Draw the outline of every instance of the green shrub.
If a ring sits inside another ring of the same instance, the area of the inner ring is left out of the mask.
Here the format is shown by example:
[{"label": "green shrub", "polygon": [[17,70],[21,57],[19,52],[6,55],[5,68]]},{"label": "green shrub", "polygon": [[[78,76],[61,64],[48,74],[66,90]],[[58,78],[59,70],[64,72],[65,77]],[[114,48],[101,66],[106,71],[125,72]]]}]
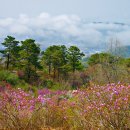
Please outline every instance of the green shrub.
[{"label": "green shrub", "polygon": [[8,71],[0,71],[0,81],[5,81],[10,84],[13,85],[17,85],[19,83],[19,79],[17,75],[12,73]]}]

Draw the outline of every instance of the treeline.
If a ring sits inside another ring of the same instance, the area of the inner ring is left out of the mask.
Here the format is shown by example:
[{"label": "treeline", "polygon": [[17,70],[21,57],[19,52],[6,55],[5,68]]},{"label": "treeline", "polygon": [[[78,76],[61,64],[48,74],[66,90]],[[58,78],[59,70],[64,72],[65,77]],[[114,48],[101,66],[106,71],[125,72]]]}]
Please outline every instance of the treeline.
[{"label": "treeline", "polygon": [[[34,84],[37,86],[43,86],[50,87],[55,85],[55,82],[57,82],[59,87],[60,86],[65,86],[65,88],[69,86],[76,88],[79,87],[86,87],[92,84],[105,84],[114,82],[115,83],[119,82],[128,83],[130,82],[130,58],[125,58],[119,54],[116,53],[118,52],[122,54],[124,52],[118,51],[117,52],[118,47],[114,48],[113,49],[111,45],[110,51],[109,51],[102,53],[97,53],[90,56],[82,60],[85,55],[78,47],[74,46],[70,46],[69,48],[64,45],[55,45],[49,46],[45,51],[41,50],[40,45],[36,43],[36,41],[32,39],[26,39],[23,41],[17,41],[14,37],[10,36],[7,36],[1,44],[2,44],[3,48],[0,52],[1,54],[0,69],[6,71],[4,70],[8,70],[7,74],[9,75],[8,71],[9,72],[13,73],[11,72],[17,73],[18,77],[23,80],[30,84]],[[2,76],[3,74],[5,72],[2,72]],[[85,63],[85,67],[84,65],[83,63]],[[114,44],[117,45],[117,43]]]},{"label": "treeline", "polygon": [[24,73],[24,77],[27,82],[32,82],[32,77],[35,81],[36,79],[38,70],[46,70],[44,69],[48,68],[48,74],[51,75],[52,75],[53,72],[53,79],[57,78],[58,80],[61,76],[65,79],[66,79],[69,72],[73,72],[73,73],[77,70],[81,70],[83,67],[81,60],[84,55],[83,51],[82,53],[79,48],[75,46],[71,46],[68,48],[64,45],[56,45],[50,46],[44,51],[42,51],[39,45],[32,39],[27,39],[23,41],[17,41],[14,37],[10,36],[7,36],[2,43],[4,49],[0,51],[2,54],[2,59],[1,59],[3,66],[6,70],[13,70],[17,71],[18,70],[22,70]]},{"label": "treeline", "polygon": [[99,84],[116,83],[120,82],[125,83],[130,83],[130,58],[125,58],[119,55],[123,52],[121,52],[118,54],[113,54],[109,52],[105,53],[97,53],[90,56],[92,57],[89,57],[88,62],[87,62],[89,66],[87,69],[87,73],[88,72],[92,82]]}]

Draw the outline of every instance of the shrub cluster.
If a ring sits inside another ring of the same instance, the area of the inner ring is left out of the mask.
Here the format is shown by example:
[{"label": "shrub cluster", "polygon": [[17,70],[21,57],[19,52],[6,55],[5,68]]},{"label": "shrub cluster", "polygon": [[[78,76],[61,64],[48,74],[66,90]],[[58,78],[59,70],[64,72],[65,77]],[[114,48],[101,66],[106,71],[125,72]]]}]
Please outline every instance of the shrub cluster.
[{"label": "shrub cluster", "polygon": [[30,92],[25,92],[21,89],[15,89],[11,88],[11,86],[7,84],[5,88],[0,87],[0,128],[3,129],[48,129],[52,128],[58,130],[58,129],[65,130],[100,130],[98,129],[107,130],[121,130],[130,129],[130,121],[129,123],[130,115],[130,85],[124,85],[119,83],[117,84],[108,84],[105,86],[96,86],[90,87],[84,90],[62,91],[54,91],[46,89],[38,90],[35,96]]}]

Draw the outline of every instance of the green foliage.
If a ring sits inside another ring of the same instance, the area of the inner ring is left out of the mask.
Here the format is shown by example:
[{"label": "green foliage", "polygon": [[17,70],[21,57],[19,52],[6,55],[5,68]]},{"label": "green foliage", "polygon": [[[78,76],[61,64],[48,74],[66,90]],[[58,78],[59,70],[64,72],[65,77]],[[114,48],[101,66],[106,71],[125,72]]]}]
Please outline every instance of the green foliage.
[{"label": "green foliage", "polygon": [[88,64],[89,66],[87,70],[90,71],[89,74],[91,78],[92,81],[97,83],[100,84],[115,82],[116,83],[120,81],[123,82],[129,82],[129,72],[127,66],[128,68],[128,62],[125,58],[117,56],[118,55],[113,55],[109,53],[99,53],[101,54],[96,53],[98,54],[93,54],[88,60]]},{"label": "green foliage", "polygon": [[17,88],[21,88],[26,91],[30,90],[29,89],[29,84],[28,84],[23,80],[19,79],[19,78],[16,73],[15,75],[15,72],[10,72],[5,70],[1,70],[3,71],[0,71],[0,84],[3,86],[5,86],[6,83],[8,83],[13,87]]},{"label": "green foliage", "polygon": [[32,64],[37,67],[38,67],[38,57],[40,53],[40,48],[35,42],[35,40],[31,39],[25,39],[27,40],[20,42],[22,43],[21,48],[20,54],[21,60],[24,60],[23,65],[28,64],[26,63],[31,64]]},{"label": "green foliage", "polygon": [[108,63],[111,64],[115,62],[117,59],[118,61],[117,57],[112,55],[108,53],[95,53],[97,54],[93,54],[88,60],[88,64],[92,66],[93,65],[104,63]]},{"label": "green foliage", "polygon": [[75,72],[75,70],[80,70],[82,67],[81,61],[79,60],[81,60],[84,55],[85,57],[84,53],[81,53],[79,48],[75,46],[71,46],[68,50],[68,55],[69,65],[70,65],[73,72]]},{"label": "green foliage", "polygon": [[43,88],[48,88],[49,89],[53,87],[54,83],[52,80],[48,79],[44,79],[43,81],[42,79],[42,82],[40,86],[38,87]]},{"label": "green foliage", "polygon": [[[5,80],[7,82],[13,85],[17,85],[17,79],[21,82],[20,86],[24,86],[26,89],[26,83],[30,83],[32,86],[52,88],[58,88],[62,89],[66,88],[65,83],[69,83],[67,86],[71,88],[72,86],[76,88],[83,86],[85,87],[89,85],[90,81],[94,82],[99,84],[115,82],[121,81],[128,82],[130,78],[129,74],[130,72],[130,59],[121,57],[124,52],[121,48],[117,46],[118,42],[119,41],[115,41],[115,43],[111,42],[109,51],[106,53],[94,54],[89,57],[82,59],[85,55],[79,48],[75,46],[71,46],[68,48],[64,45],[55,45],[49,46],[46,50],[41,52],[40,46],[32,39],[26,39],[20,42],[16,40],[11,36],[7,36],[4,40],[2,44],[4,48],[3,50],[0,50],[0,53],[2,53],[2,57],[0,60],[0,70],[4,69],[4,65],[8,71],[10,70],[18,73],[18,77],[9,72],[3,71],[1,75],[1,81]],[[61,81],[65,81],[62,85]],[[85,74],[81,72],[83,70]],[[25,81],[21,81],[21,79],[24,80]]]},{"label": "green foliage", "polygon": [[17,85],[19,82],[20,81],[17,75],[12,73],[8,71],[3,71],[5,70],[1,71],[0,72],[0,80],[1,82],[4,81],[12,85]]},{"label": "green foliage", "polygon": [[10,64],[14,67],[16,67],[18,62],[19,52],[20,48],[19,45],[19,41],[16,41],[14,37],[10,36],[7,36],[7,38],[5,38],[3,43],[1,44],[3,45],[5,49],[0,51],[6,59],[6,69],[9,69]]},{"label": "green foliage", "polygon": [[30,81],[30,79],[33,73],[34,74],[36,70],[36,69],[40,67],[39,60],[40,48],[35,42],[35,40],[31,39],[26,39],[26,40],[21,42],[22,46],[21,44],[21,50],[19,54],[20,54],[20,64],[22,68],[23,68],[26,73],[25,72],[27,80],[28,81]]},{"label": "green foliage", "polygon": [[39,45],[32,39],[27,39],[23,41],[20,42],[15,40],[15,38],[11,36],[7,36],[2,44],[4,46],[4,50],[2,50],[0,51],[3,55],[4,60],[2,62],[6,63],[6,69],[15,70],[15,71],[20,69],[23,73],[21,76],[22,79],[25,79],[25,81],[30,82],[37,80],[38,76],[37,74],[37,70],[40,70],[43,66],[45,71],[48,67],[48,70],[49,76],[53,75],[53,79],[57,79],[56,78],[59,80],[63,78],[66,80],[67,80],[69,73],[69,72],[73,71],[74,72],[77,70],[82,70],[83,66],[81,62],[81,60],[84,55],[85,54],[81,53],[79,48],[75,46],[70,46],[72,47],[68,48],[64,45],[57,45],[49,46],[46,50],[41,52]]},{"label": "green foliage", "polygon": [[64,79],[66,79],[69,71],[71,71],[75,72],[75,70],[80,70],[84,67],[83,66],[81,62],[81,60],[84,55],[85,54],[81,53],[79,48],[75,46],[71,46],[71,47],[67,49],[68,48],[64,45],[54,45],[49,47],[44,51],[43,56],[43,58],[42,58],[44,62],[48,68],[48,72],[50,76],[51,72],[53,72],[53,76],[54,80],[56,77],[56,73],[59,80],[60,77],[64,77]]},{"label": "green foliage", "polygon": [[126,66],[129,67],[130,67],[130,58],[126,59]]}]

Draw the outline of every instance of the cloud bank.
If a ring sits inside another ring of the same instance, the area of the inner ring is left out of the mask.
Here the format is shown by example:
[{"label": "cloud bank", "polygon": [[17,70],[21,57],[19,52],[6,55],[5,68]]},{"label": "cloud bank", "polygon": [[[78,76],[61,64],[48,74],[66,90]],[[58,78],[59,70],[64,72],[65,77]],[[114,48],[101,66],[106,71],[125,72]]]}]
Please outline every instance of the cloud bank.
[{"label": "cloud bank", "polygon": [[32,38],[36,40],[40,44],[42,48],[45,48],[50,45],[55,44],[65,44],[68,46],[72,45],[76,45],[83,49],[90,47],[101,47],[112,37],[119,39],[123,45],[130,45],[130,26],[126,24],[112,23],[105,23],[97,22],[99,23],[93,22],[88,22],[75,15],[69,15],[51,16],[50,14],[46,13],[42,13],[39,15],[34,17],[30,17],[24,14],[21,15],[17,18],[1,18],[0,21],[0,36],[1,42],[7,35],[11,35],[15,37],[19,40],[23,40],[27,38]]}]

